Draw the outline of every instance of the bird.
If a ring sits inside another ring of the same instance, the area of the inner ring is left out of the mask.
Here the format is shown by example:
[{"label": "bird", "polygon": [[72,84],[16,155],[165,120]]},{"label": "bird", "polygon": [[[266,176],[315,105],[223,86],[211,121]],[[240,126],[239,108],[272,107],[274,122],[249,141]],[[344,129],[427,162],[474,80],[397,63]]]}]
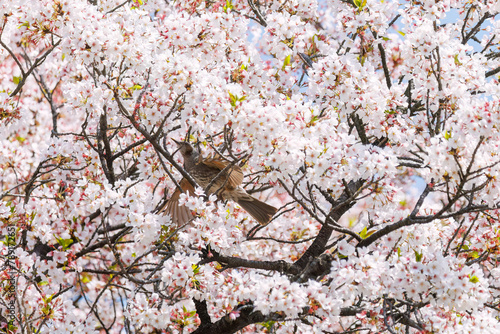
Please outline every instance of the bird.
[{"label": "bird", "polygon": [[[193,148],[191,144],[187,142],[181,142],[174,140],[178,147],[183,158],[184,168],[196,182],[201,187],[206,190],[208,195],[215,194],[222,200],[230,200],[237,203],[257,221],[260,225],[264,226],[268,224],[278,209],[268,204],[257,199],[246,192],[241,186],[244,176],[240,167],[231,163],[217,155],[211,158],[203,158],[199,151]],[[174,224],[181,226],[185,224],[194,217],[192,212],[185,205],[179,205],[180,190],[176,189],[171,197],[160,211],[169,214]],[[179,183],[180,188],[185,192],[189,191],[190,196],[194,194],[194,188],[188,180],[184,178]],[[210,189],[206,189],[209,185]]]}]

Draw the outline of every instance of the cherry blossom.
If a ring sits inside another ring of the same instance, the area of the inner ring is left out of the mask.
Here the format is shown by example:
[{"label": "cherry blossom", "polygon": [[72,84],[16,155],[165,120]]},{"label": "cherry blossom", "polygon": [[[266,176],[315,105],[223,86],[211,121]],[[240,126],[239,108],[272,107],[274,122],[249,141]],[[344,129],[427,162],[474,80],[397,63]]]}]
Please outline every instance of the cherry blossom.
[{"label": "cherry blossom", "polygon": [[[500,331],[499,254],[500,123],[500,5],[498,1],[433,0],[221,1],[21,0],[0,3],[0,278],[0,326],[5,333],[328,333],[496,333]],[[203,157],[220,159],[243,170],[242,187],[254,197],[279,209],[269,224],[262,227],[236,203],[223,201],[223,195],[207,193],[185,169],[175,141],[189,141]],[[179,202],[193,218],[179,226],[162,209],[184,181],[195,189],[179,194]]]}]

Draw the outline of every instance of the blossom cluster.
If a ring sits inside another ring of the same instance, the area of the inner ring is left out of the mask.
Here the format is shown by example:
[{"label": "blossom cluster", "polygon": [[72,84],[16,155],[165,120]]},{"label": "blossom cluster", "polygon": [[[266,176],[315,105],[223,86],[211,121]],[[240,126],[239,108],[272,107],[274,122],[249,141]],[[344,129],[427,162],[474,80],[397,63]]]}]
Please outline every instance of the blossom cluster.
[{"label": "blossom cluster", "polygon": [[[188,333],[200,328],[225,328],[226,332],[302,332],[419,333],[498,332],[500,307],[498,254],[500,250],[500,152],[500,48],[499,1],[433,0],[225,1],[20,0],[0,3],[0,290],[0,327],[7,332],[68,333]],[[269,224],[262,227],[236,203],[200,188],[179,195],[179,204],[187,209],[193,219],[179,227],[163,209],[187,174],[175,141],[188,140],[203,157],[216,157],[242,169],[245,176],[240,186],[252,196],[279,209]],[[11,320],[1,316],[11,310],[5,292],[14,288],[16,301]]]}]

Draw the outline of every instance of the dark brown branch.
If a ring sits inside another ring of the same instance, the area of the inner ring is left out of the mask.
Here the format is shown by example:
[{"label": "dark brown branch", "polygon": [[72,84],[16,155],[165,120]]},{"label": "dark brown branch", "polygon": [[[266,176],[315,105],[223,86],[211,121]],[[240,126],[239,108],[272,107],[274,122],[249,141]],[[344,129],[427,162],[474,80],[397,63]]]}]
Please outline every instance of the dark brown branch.
[{"label": "dark brown branch", "polygon": [[[102,168],[106,177],[110,184],[114,185],[116,179],[113,167],[113,163],[111,146],[107,134],[107,115],[104,109],[104,113],[100,117],[98,130],[97,137],[97,147],[98,153],[101,163]],[[103,149],[102,144],[105,144]]]},{"label": "dark brown branch", "polygon": [[465,234],[463,235],[462,240],[455,253],[455,256],[458,256],[462,248],[467,237],[470,233],[475,223],[478,219],[479,218],[479,214],[478,213],[472,222]]},{"label": "dark brown branch", "polygon": [[353,113],[352,116],[352,120],[353,122],[361,142],[365,145],[371,144],[370,143],[366,135],[366,133],[364,125],[361,119],[357,114]]},{"label": "dark brown branch", "polygon": [[381,57],[383,69],[387,87],[390,89],[391,89],[392,84],[391,82],[390,73],[388,69],[385,51],[381,43],[378,43],[378,47]]},{"label": "dark brown branch", "polygon": [[254,0],[247,0],[247,2],[252,10],[256,16],[257,17],[256,21],[264,27],[267,27],[267,23],[263,17],[263,16],[260,11],[259,8],[258,9],[253,1]]},{"label": "dark brown branch", "polygon": [[77,259],[78,258],[97,250],[102,247],[106,245],[115,243],[118,239],[122,237],[132,229],[132,227],[128,227],[123,230],[110,237],[109,240],[107,239],[102,240],[90,246],[83,249],[75,255]]},{"label": "dark brown branch", "polygon": [[[296,261],[290,269],[293,272],[297,271],[302,272],[306,267],[309,261],[318,257],[325,251],[325,247],[334,230],[334,226],[331,224],[324,224],[313,243],[310,246],[304,253],[299,260]],[[350,181],[348,188],[346,188],[336,203],[338,203],[337,208],[333,211],[330,212],[328,216],[335,222],[339,220],[341,216],[353,206],[355,202],[347,200],[350,198],[349,193],[356,193],[359,188],[363,185],[364,181],[362,179],[355,182]]]},{"label": "dark brown branch", "polygon": [[486,78],[487,77],[495,75],[500,72],[500,67],[497,68],[493,70],[491,70],[485,73]]},{"label": "dark brown branch", "polygon": [[410,215],[411,218],[416,217],[425,199],[431,191],[433,189],[428,185],[427,184],[424,190],[418,200],[415,206]]},{"label": "dark brown branch", "polygon": [[263,240],[267,240],[274,241],[279,243],[292,244],[299,244],[311,241],[315,239],[315,237],[312,237],[300,240],[293,240],[295,241],[287,240],[282,240],[270,237],[252,237],[248,239],[245,241]]},{"label": "dark brown branch", "polygon": [[310,279],[317,279],[329,273],[331,268],[331,264],[333,257],[329,254],[322,254],[311,261],[309,261],[303,271],[298,275],[296,277],[295,281],[302,283],[306,282]]},{"label": "dark brown branch", "polygon": [[200,265],[216,261],[217,262],[224,266],[224,269],[241,267],[265,270],[276,271],[282,273],[289,271],[291,267],[291,264],[284,261],[262,261],[248,260],[240,258],[235,257],[223,256],[212,250],[208,256],[208,251],[205,253],[204,258],[199,264]]},{"label": "dark brown branch", "polygon": [[408,226],[419,223],[423,223],[432,221],[433,219],[429,221],[423,220],[420,218],[416,218],[412,219],[409,217],[401,220],[396,223],[387,226],[375,232],[357,244],[357,248],[365,247],[371,244],[380,238],[398,229],[403,227]]},{"label": "dark brown branch", "polygon": [[107,13],[106,11],[106,15],[114,12],[128,3],[129,3],[133,0],[125,0],[125,1],[114,8],[110,10]]},{"label": "dark brown branch", "polygon": [[[13,97],[14,96],[21,90],[30,74],[34,71],[34,69],[42,64],[45,60],[48,55],[61,43],[61,39],[55,44],[41,56],[36,59],[34,63],[29,69],[26,73],[23,74],[21,79],[18,85],[14,91],[10,94],[9,93],[9,97]],[[3,43],[1,45],[5,47]]]},{"label": "dark brown branch", "polygon": [[[465,45],[468,41],[470,39],[479,32],[482,24],[483,24],[485,20],[494,16],[489,13],[490,12],[486,12],[483,16],[478,22],[469,32],[464,38],[463,36],[462,44],[464,44]],[[464,23],[464,27],[466,23],[466,21],[465,20]]]},{"label": "dark brown branch", "polygon": [[[387,64],[387,60],[385,50],[382,44],[383,43],[378,43],[378,49],[381,57],[382,65],[387,86],[390,90],[392,85],[391,80],[390,73]],[[378,34],[374,31],[372,29],[372,33],[376,39],[378,38]],[[397,19],[397,18],[398,17],[394,18]]]},{"label": "dark brown branch", "polygon": [[[129,120],[136,130],[140,132],[153,146],[160,154],[164,157],[180,172],[182,176],[188,180],[191,184],[195,188],[199,187],[196,182],[186,170],[182,166],[178,164],[175,160],[158,142],[145,128],[144,126],[135,120],[135,116],[132,114],[130,114],[121,101],[121,98],[117,90],[108,85],[108,88],[112,89],[115,99],[122,114]],[[176,108],[176,102],[179,97],[175,101],[172,109]],[[149,86],[145,85],[144,90]]]},{"label": "dark brown branch", "polygon": [[494,34],[490,40],[488,42],[480,53],[484,53],[491,45],[493,41],[496,37],[496,34]]},{"label": "dark brown branch", "polygon": [[228,334],[235,333],[240,330],[247,326],[252,324],[266,321],[268,318],[258,311],[254,312],[253,307],[244,308],[240,311],[238,311],[238,316],[235,320],[231,320],[228,315],[222,318],[216,322],[205,326],[201,326],[192,333],[195,334]]},{"label": "dark brown branch", "polygon": [[7,17],[4,16],[4,22],[0,32],[0,44],[3,48],[7,50],[7,51],[11,56],[14,60],[18,66],[21,72],[21,74],[24,78],[25,75],[25,72],[19,60],[13,52],[6,44],[1,41],[1,38],[3,34],[5,27],[7,23]]},{"label": "dark brown branch", "polygon": [[[410,216],[401,220],[394,224],[388,225],[381,229],[377,231],[365,239],[364,239],[355,247],[365,247],[371,244],[380,238],[398,229],[406,226],[410,226],[416,224],[426,224],[431,222],[437,219],[443,219],[456,217],[468,213],[476,212],[480,212],[488,210],[495,210],[499,207],[489,207],[485,205],[468,205],[462,209],[448,214],[443,213],[448,211],[443,208],[439,212],[434,215],[413,217]],[[451,203],[454,203],[459,199],[455,197]],[[449,203],[444,207],[448,208],[453,205]]]},{"label": "dark brown branch", "polygon": [[141,145],[146,142],[147,142],[147,139],[145,138],[142,139],[129,145],[125,148],[119,152],[115,154],[111,157],[112,162],[113,161],[122,156],[128,152],[136,147]]},{"label": "dark brown branch", "polygon": [[447,246],[443,254],[444,256],[448,256],[448,252],[452,242],[457,236],[465,220],[465,218],[464,218],[460,221],[459,225],[455,231],[453,235],[448,242]]}]

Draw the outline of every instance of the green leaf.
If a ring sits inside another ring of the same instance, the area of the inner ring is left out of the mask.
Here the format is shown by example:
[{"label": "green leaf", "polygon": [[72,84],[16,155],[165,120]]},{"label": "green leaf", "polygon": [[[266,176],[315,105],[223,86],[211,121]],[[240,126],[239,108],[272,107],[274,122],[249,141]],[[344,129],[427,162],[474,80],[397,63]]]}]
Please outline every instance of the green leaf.
[{"label": "green leaf", "polygon": [[233,95],[230,91],[229,93],[228,91],[230,99],[230,103],[232,107],[235,107],[237,102],[240,101],[244,101],[246,98],[246,96],[238,97],[237,95]]},{"label": "green leaf", "polygon": [[367,228],[366,226],[362,231],[359,232],[360,237],[363,239],[364,239],[366,238]]},{"label": "green leaf", "polygon": [[13,237],[11,234],[7,234],[3,243],[8,247],[12,247],[16,246],[16,238],[15,234]]},{"label": "green leaf", "polygon": [[73,244],[73,240],[72,239],[68,239],[58,238],[56,236],[57,241],[60,246],[62,246],[63,250],[69,249],[67,248]]},{"label": "green leaf", "polygon": [[237,99],[235,95],[234,95],[230,92],[229,91],[230,103],[232,107],[235,107]]},{"label": "green leaf", "polygon": [[[135,4],[136,3],[140,6],[144,4],[143,0],[137,0],[133,3]],[[133,5],[131,7],[132,9],[136,9],[140,7]]]},{"label": "green leaf", "polygon": [[479,281],[478,277],[474,275],[470,277],[469,281],[473,283],[478,283]]},{"label": "green leaf", "polygon": [[223,9],[225,13],[228,13],[228,11],[232,10],[234,7],[231,0],[226,0],[226,4],[224,5]]},{"label": "green leaf", "polygon": [[196,311],[188,311],[186,307],[185,306],[181,307],[183,308],[183,313],[186,315],[185,319],[192,317],[196,314]]},{"label": "green leaf", "polygon": [[360,230],[359,234],[362,239],[365,239],[371,235],[375,232],[375,230],[369,231],[368,232],[367,227],[366,227],[361,231]]},{"label": "green leaf", "polygon": [[445,131],[444,137],[447,141],[448,140],[452,137],[452,135],[451,131]]},{"label": "green leaf", "polygon": [[45,315],[51,315],[53,312],[53,310],[50,304],[52,300],[53,296],[54,295],[51,295],[47,297],[42,297],[42,299],[44,303],[43,308],[42,306],[41,310]]},{"label": "green leaf", "polygon": [[348,218],[348,227],[351,228],[355,226],[357,222],[358,221],[356,216],[352,216]]},{"label": "green leaf", "polygon": [[276,322],[271,320],[270,321],[264,322],[261,323],[261,325],[269,331],[271,331],[273,327]]},{"label": "green leaf", "polygon": [[192,279],[192,283],[194,288],[198,290],[200,289],[200,285],[201,285],[199,281],[195,279]]},{"label": "green leaf", "polygon": [[21,78],[23,77],[19,76],[14,76],[13,78],[13,82],[17,85],[21,82]]},{"label": "green leaf", "polygon": [[41,309],[41,310],[45,316],[49,316],[52,312],[52,307],[51,309],[50,305],[44,305]]},{"label": "green leaf", "polygon": [[89,283],[91,281],[91,277],[88,275],[82,275],[81,280],[82,283]]},{"label": "green leaf", "polygon": [[399,31],[397,32],[403,36],[405,36],[405,33],[401,31]]},{"label": "green leaf", "polygon": [[9,321],[8,324],[9,333],[18,333],[17,329],[19,328],[15,326],[13,321]]},{"label": "green leaf", "polygon": [[43,297],[42,298],[45,303],[50,303],[52,301],[53,295],[49,295],[51,296]]},{"label": "green leaf", "polygon": [[417,262],[421,262],[423,255],[423,253],[420,253],[415,250],[414,252],[415,254],[416,260]]},{"label": "green leaf", "polygon": [[366,6],[367,0],[355,0],[353,1],[357,8],[360,9],[364,8]]},{"label": "green leaf", "polygon": [[289,55],[285,58],[282,68],[282,70],[285,70],[286,66],[290,66],[289,65],[291,61],[291,55]]},{"label": "green leaf", "polygon": [[359,56],[358,59],[361,65],[364,66],[364,64],[366,61],[367,57],[365,56]]}]

